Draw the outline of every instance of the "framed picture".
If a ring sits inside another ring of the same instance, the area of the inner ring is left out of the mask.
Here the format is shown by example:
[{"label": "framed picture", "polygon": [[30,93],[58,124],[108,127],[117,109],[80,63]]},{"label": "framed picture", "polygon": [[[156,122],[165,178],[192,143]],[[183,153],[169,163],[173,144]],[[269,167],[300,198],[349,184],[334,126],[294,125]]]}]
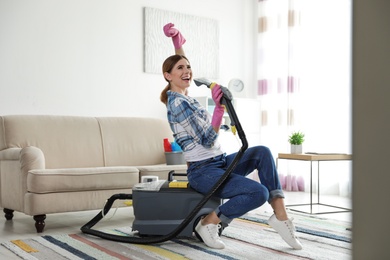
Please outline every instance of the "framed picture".
[{"label": "framed picture", "polygon": [[167,57],[174,54],[174,47],[171,38],[165,36],[163,30],[163,26],[168,23],[173,23],[180,31],[186,40],[186,42],[183,46],[185,53],[191,64],[193,71],[194,77],[205,77],[215,79],[219,77],[219,29],[218,22],[212,19],[173,12],[152,8],[144,7],[144,72],[158,74],[162,74],[162,64]]}]

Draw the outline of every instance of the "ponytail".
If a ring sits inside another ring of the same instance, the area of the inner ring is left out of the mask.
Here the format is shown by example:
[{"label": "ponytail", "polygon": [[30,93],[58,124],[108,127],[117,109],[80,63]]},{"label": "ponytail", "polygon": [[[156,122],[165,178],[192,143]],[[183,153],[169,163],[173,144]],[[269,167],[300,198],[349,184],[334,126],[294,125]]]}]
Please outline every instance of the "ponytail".
[{"label": "ponytail", "polygon": [[168,101],[168,97],[167,92],[170,88],[170,84],[168,84],[163,90],[161,93],[160,97],[160,101],[166,105],[167,105]]}]

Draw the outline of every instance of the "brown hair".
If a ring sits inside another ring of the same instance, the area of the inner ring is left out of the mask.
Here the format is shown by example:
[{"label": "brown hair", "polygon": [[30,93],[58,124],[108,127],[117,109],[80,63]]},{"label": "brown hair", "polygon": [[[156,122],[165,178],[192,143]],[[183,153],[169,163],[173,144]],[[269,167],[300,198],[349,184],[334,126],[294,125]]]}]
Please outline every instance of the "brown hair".
[{"label": "brown hair", "polygon": [[173,68],[176,64],[178,62],[182,59],[184,58],[185,59],[189,62],[189,61],[184,55],[180,55],[176,54],[169,57],[165,60],[162,66],[162,69],[163,75],[168,84],[163,90],[161,93],[160,98],[161,102],[167,105],[168,100],[167,91],[170,90],[170,84],[169,80],[166,79],[164,75],[165,72],[171,73],[171,72]]}]

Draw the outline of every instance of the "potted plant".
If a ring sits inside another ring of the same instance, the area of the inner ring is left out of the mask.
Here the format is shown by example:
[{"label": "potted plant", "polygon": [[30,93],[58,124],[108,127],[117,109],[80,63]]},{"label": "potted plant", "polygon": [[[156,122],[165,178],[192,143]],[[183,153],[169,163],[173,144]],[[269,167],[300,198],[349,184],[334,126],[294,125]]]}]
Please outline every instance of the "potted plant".
[{"label": "potted plant", "polygon": [[302,143],[303,145],[305,135],[301,132],[299,131],[295,131],[290,135],[288,140],[291,145],[291,153],[294,154],[301,154],[302,152]]}]

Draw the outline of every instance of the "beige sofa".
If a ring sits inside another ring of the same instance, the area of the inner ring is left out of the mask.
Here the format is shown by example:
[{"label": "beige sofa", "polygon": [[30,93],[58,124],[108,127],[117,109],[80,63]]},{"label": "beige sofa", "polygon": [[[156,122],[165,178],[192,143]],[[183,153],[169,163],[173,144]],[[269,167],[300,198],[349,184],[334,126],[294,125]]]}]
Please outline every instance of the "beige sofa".
[{"label": "beige sofa", "polygon": [[[101,209],[107,198],[114,194],[121,193],[131,193],[133,185],[140,182],[142,176],[149,175],[157,176],[161,179],[166,179],[170,170],[185,171],[187,165],[166,165],[163,147],[163,138],[172,139],[172,133],[166,120],[149,118],[55,116],[38,115],[9,115],[0,117],[0,206],[4,211],[7,220],[12,220],[14,211],[18,211],[34,217],[37,232],[43,232],[46,214],[55,213]],[[117,201],[116,206],[124,206],[123,201]]]}]

